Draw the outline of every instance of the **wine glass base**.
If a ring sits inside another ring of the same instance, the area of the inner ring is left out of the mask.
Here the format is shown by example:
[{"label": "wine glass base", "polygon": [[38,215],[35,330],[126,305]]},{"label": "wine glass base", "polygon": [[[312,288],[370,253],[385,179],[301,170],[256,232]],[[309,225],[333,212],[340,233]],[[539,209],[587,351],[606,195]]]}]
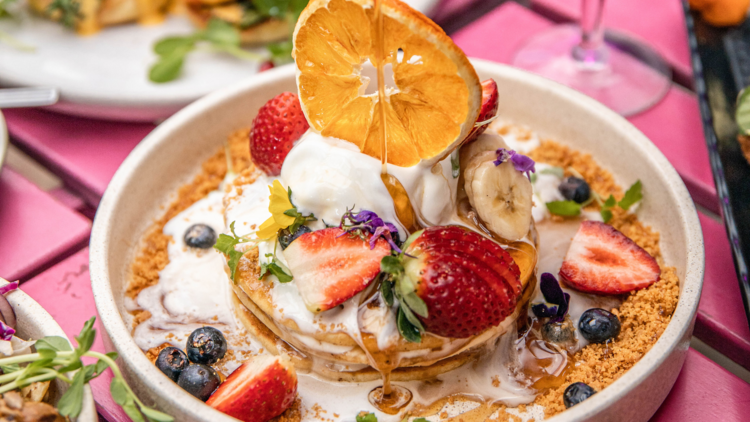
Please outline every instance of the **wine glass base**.
[{"label": "wine glass base", "polygon": [[574,60],[572,52],[581,42],[581,29],[575,25],[558,25],[531,38],[516,52],[511,65],[532,72],[561,83],[592,97],[623,116],[629,116],[650,108],[663,98],[671,86],[671,70],[658,53],[644,44],[626,36],[608,31],[607,42],[597,56],[606,58],[603,62],[594,60],[586,61]]}]

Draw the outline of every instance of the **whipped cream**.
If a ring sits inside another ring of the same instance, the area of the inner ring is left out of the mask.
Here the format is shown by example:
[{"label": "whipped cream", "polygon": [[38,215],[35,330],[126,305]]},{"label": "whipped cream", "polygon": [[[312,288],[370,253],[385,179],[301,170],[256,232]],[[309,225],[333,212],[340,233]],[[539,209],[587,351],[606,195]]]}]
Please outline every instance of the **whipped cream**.
[{"label": "whipped cream", "polygon": [[[212,248],[204,250],[189,247],[185,245],[183,237],[189,227],[197,223],[206,224],[220,234],[224,229],[223,208],[222,204],[223,192],[218,190],[211,193],[171,219],[165,226],[163,232],[173,238],[168,246],[169,263],[159,274],[159,280],[156,285],[143,289],[135,299],[127,301],[126,306],[129,311],[141,310],[150,312],[151,316],[136,327],[133,336],[139,347],[145,351],[166,343],[184,349],[187,338],[195,329],[208,325],[221,330],[233,350],[254,355],[260,348],[259,344],[249,337],[235,316],[231,300],[232,294],[225,268],[225,260],[222,254]],[[224,369],[228,373],[235,369],[244,359],[239,355],[233,360],[228,360]]]}]

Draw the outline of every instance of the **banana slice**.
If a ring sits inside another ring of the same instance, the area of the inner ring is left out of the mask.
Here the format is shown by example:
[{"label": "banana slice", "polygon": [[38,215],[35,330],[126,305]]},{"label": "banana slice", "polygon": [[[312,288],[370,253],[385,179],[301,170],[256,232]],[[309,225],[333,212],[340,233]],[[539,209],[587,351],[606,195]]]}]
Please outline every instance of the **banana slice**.
[{"label": "banana slice", "polygon": [[[509,161],[496,166],[492,161],[484,161],[473,170],[470,188],[471,192],[468,196],[470,203],[490,230],[502,238],[513,241],[521,239],[528,233],[532,217],[531,211],[533,203],[532,198],[533,193],[531,183],[524,174],[516,170]],[[467,185],[467,194],[469,189]]]},{"label": "banana slice", "polygon": [[468,169],[472,161],[480,154],[487,152],[491,152],[494,154],[498,149],[503,148],[507,149],[509,148],[500,135],[488,133],[484,133],[476,140],[460,148],[460,165],[462,169]]},{"label": "banana slice", "polygon": [[494,151],[485,151],[475,155],[471,160],[469,160],[466,167],[461,167],[465,169],[463,173],[464,179],[464,185],[468,198],[471,198],[473,194],[472,184],[477,168],[486,162],[493,162],[497,157]]}]

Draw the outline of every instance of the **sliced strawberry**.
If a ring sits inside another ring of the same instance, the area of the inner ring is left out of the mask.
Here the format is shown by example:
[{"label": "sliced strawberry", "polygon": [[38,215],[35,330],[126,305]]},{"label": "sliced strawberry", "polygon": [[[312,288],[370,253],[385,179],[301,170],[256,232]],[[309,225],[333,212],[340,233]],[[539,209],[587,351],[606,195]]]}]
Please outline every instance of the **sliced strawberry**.
[{"label": "sliced strawberry", "polygon": [[[482,82],[482,102],[479,115],[476,121],[481,122],[488,120],[495,116],[497,112],[499,104],[499,98],[496,81],[489,79]],[[468,143],[471,142],[477,138],[486,130],[490,123],[488,123],[478,127],[474,127],[467,137],[464,143]]]},{"label": "sliced strawberry", "polygon": [[301,235],[284,250],[284,255],[305,304],[310,311],[316,313],[336,307],[366,288],[378,275],[382,258],[390,253],[390,247],[385,239],[379,238],[372,250],[369,243],[354,234],[345,234],[341,228],[328,228]]},{"label": "sliced strawberry", "polygon": [[296,373],[291,363],[277,356],[267,355],[259,355],[244,363],[232,373],[227,378],[210,397],[206,403],[210,406],[228,415],[245,422],[266,422],[281,414],[294,403],[297,393],[297,378]]},{"label": "sliced strawberry", "polygon": [[620,294],[648,287],[660,278],[660,269],[655,259],[633,241],[611,226],[600,222],[584,221],[574,237],[561,267],[559,274],[565,283],[578,290],[591,293],[608,294]]},{"label": "sliced strawberry", "polygon": [[428,314],[426,318],[418,316],[426,331],[445,337],[464,338],[477,334],[499,323],[514,312],[521,289],[518,268],[511,257],[495,243],[474,232],[458,226],[428,227],[407,249],[407,253],[416,259],[406,258],[404,262],[406,273],[416,285],[416,294],[427,304]]},{"label": "sliced strawberry", "polygon": [[267,102],[259,111],[253,122],[249,137],[250,139],[249,145],[251,157],[254,163],[268,175],[273,176],[279,175],[284,160],[294,144],[309,127],[301,108],[300,102],[296,94],[289,92],[284,92]]}]

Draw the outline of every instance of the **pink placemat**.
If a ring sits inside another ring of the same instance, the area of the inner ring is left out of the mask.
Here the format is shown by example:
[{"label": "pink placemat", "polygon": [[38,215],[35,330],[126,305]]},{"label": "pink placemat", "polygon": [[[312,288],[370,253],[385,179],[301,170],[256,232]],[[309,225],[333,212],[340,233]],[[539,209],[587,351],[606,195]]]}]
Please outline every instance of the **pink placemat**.
[{"label": "pink placemat", "polygon": [[[695,201],[718,214],[719,208],[702,128],[697,98],[691,93],[675,85],[663,100],[651,109],[628,119],[649,137],[679,172]],[[547,19],[515,3],[506,3],[472,24],[453,35],[454,42],[469,56],[509,64],[516,51],[528,37],[553,25]]]},{"label": "pink placemat", "polygon": [[[687,33],[681,1],[677,0],[606,0],[604,4],[604,12],[603,21],[605,28],[613,28],[633,34],[646,41],[664,57],[680,75],[688,80],[692,74],[691,61]],[[581,0],[532,0],[532,9],[556,15],[572,21],[577,21],[580,16]]]},{"label": "pink placemat", "polygon": [[[98,317],[92,292],[89,274],[88,247],[22,285],[21,289],[31,296],[51,314],[60,325],[71,340],[79,333],[85,321],[94,316]],[[111,371],[107,371],[100,377],[92,381],[91,386],[99,413],[111,422],[126,422],[131,421],[112,399],[109,393],[109,387],[112,377]],[[97,337],[91,350],[101,352],[106,352],[101,337],[102,326],[97,321]]]},{"label": "pink placemat", "polygon": [[91,226],[89,220],[58,202],[17,173],[5,166],[0,174],[0,240],[0,276],[10,280],[23,280],[52,264],[79,250],[87,244]]},{"label": "pink placemat", "polygon": [[651,420],[661,422],[715,422],[744,421],[747,417],[747,412],[750,407],[750,385],[693,349],[690,349],[682,371],[669,395]]},{"label": "pink placemat", "polygon": [[699,214],[704,236],[706,259],[706,266],[703,290],[695,327],[694,335],[738,364],[750,370],[750,331],[742,302],[736,273],[729,244],[724,225],[703,215]]},{"label": "pink placemat", "polygon": [[96,206],[115,171],[130,152],[155,126],[151,124],[113,122],[80,118],[32,109],[9,109],[4,111],[9,131],[15,144],[64,180],[67,186],[83,197],[90,205]]}]

